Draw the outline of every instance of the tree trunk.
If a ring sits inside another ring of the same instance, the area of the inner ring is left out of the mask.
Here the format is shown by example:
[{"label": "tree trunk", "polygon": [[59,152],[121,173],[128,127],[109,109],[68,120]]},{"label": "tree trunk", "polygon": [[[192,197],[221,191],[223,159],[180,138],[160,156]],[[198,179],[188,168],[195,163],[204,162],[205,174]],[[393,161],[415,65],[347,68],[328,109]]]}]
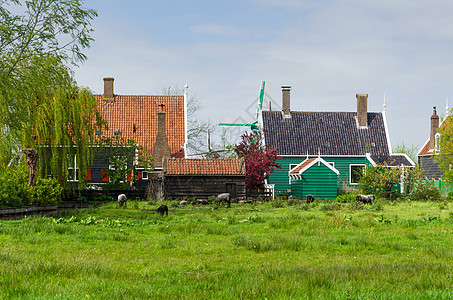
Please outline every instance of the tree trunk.
[{"label": "tree trunk", "polygon": [[29,187],[33,187],[35,186],[35,182],[37,167],[38,158],[38,154],[37,150],[30,148],[26,148],[21,151],[27,155],[27,163],[29,170],[29,182],[28,180]]}]

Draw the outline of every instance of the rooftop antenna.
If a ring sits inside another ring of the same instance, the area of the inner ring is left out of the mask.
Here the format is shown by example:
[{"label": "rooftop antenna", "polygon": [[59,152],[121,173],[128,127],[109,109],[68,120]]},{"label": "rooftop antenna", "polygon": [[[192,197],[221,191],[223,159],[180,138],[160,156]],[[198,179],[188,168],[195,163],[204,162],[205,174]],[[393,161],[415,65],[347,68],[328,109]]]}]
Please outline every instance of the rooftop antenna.
[{"label": "rooftop antenna", "polygon": [[383,112],[387,111],[386,110],[386,96],[384,93],[384,99],[383,108]]}]

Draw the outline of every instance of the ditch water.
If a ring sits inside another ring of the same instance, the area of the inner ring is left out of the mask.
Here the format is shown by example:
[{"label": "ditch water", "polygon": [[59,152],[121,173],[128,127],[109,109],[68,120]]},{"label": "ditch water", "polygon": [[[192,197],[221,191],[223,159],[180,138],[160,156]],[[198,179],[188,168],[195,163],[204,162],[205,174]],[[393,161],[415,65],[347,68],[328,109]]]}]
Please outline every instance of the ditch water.
[{"label": "ditch water", "polygon": [[85,208],[89,207],[89,203],[85,202],[75,201],[68,201],[52,206],[35,206],[16,208],[10,208],[0,209],[0,220],[20,220],[29,217],[52,217],[57,216],[62,212],[71,210],[76,209]]}]

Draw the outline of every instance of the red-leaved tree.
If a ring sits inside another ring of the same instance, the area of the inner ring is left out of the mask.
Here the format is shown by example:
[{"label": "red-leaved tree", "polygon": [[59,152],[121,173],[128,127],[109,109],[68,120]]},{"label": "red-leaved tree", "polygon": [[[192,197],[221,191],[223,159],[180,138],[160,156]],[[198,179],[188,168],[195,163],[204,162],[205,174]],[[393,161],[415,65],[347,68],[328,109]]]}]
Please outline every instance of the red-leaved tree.
[{"label": "red-leaved tree", "polygon": [[262,142],[262,136],[260,132],[256,131],[255,132],[245,133],[241,136],[242,140],[235,148],[235,151],[239,158],[245,158],[246,175],[245,179],[246,189],[253,191],[261,191],[264,187],[264,180],[268,178],[271,173],[277,168],[281,168],[280,164],[276,162],[279,158],[277,155],[277,149],[267,149]]}]

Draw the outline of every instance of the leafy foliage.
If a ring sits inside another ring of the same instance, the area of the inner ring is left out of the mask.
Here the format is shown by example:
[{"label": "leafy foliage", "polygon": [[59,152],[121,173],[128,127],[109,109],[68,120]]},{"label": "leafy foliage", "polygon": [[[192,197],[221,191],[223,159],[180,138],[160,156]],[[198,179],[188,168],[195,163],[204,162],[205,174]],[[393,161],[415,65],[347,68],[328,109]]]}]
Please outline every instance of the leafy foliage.
[{"label": "leafy foliage", "polygon": [[336,197],[337,202],[342,202],[346,203],[355,202],[356,200],[357,194],[347,193],[349,194],[342,194]]},{"label": "leafy foliage", "polygon": [[403,141],[402,143],[395,146],[392,150],[393,153],[402,153],[407,155],[413,162],[417,162],[417,155],[419,148],[419,146],[415,145],[406,145]]},{"label": "leafy foliage", "polygon": [[242,140],[236,147],[235,150],[239,158],[245,158],[245,163],[246,177],[245,181],[247,189],[255,191],[263,190],[264,186],[264,182],[276,168],[281,168],[281,165],[275,161],[280,159],[277,155],[277,149],[267,149],[264,145],[261,133],[257,131],[253,132],[245,133],[241,136]]},{"label": "leafy foliage", "polygon": [[61,187],[55,178],[48,178],[44,179],[42,178],[38,178],[35,186],[32,190],[32,204],[38,205],[51,204],[57,204],[61,199],[62,192]]},{"label": "leafy foliage", "polygon": [[389,167],[386,165],[378,165],[377,167],[369,166],[366,170],[366,174],[361,177],[359,183],[359,188],[366,194],[373,194],[377,197],[388,198],[395,198],[400,193],[399,184],[401,183],[402,173],[404,177],[405,193],[412,191],[416,182],[420,177],[420,171],[416,168],[407,168],[399,166],[397,167]]},{"label": "leafy foliage", "polygon": [[416,185],[415,189],[411,192],[410,197],[412,200],[425,201],[439,201],[441,198],[441,194],[438,188],[435,186],[430,182],[421,182]]},{"label": "leafy foliage", "polygon": [[442,127],[437,131],[442,135],[439,141],[440,149],[439,155],[436,155],[436,159],[440,167],[443,171],[442,179],[449,183],[453,183],[453,167],[452,169],[453,161],[453,131],[452,120],[451,116],[445,120]]},{"label": "leafy foliage", "polygon": [[61,199],[61,194],[62,192],[61,187],[56,180],[50,178],[46,179],[38,178],[34,188],[29,188],[27,182],[27,177],[28,171],[23,165],[20,168],[10,169],[0,172],[0,207],[19,207],[33,205],[45,205],[58,203]]},{"label": "leafy foliage", "polygon": [[[2,55],[1,71],[11,75],[15,74],[31,57],[51,55],[55,55],[67,61],[75,62],[82,62],[87,58],[81,51],[88,47],[93,39],[90,36],[91,30],[90,21],[98,15],[94,10],[83,8],[83,0],[66,1],[62,0],[29,0],[25,1],[15,0],[0,0],[0,18],[2,25],[0,29],[0,51]],[[14,14],[18,11],[23,12],[22,14]]]},{"label": "leafy foliage", "polygon": [[95,132],[97,128],[102,128],[107,127],[97,110],[97,102],[88,90],[78,88],[74,85],[70,88],[64,89],[60,88],[56,88],[53,95],[43,103],[39,105],[35,108],[36,114],[33,128],[31,128],[32,135],[32,139],[28,139],[27,143],[33,147],[37,148],[40,157],[39,162],[41,177],[45,177],[51,175],[55,178],[61,178],[64,182],[72,175],[68,173],[68,167],[76,167],[72,165],[75,164],[78,170],[78,181],[79,187],[83,187],[86,172],[88,167],[94,156],[94,151],[91,146],[97,143]]},{"label": "leafy foliage", "polygon": [[73,78],[68,64],[82,62],[87,58],[81,51],[89,46],[92,40],[90,22],[98,14],[93,10],[83,8],[83,0],[68,1],[64,0],[0,0],[0,128],[0,145],[2,149],[0,156],[0,169],[17,166],[23,163],[21,148],[36,148],[39,152],[39,170],[42,176],[52,175],[56,178],[67,178],[67,156],[77,154],[79,171],[83,174],[90,157],[88,147],[93,140],[94,128],[102,127],[100,118],[96,111],[95,99],[88,90],[78,88]]},{"label": "leafy foliage", "polygon": [[111,167],[105,176],[108,176],[109,181],[105,188],[108,189],[118,189],[127,188],[127,185],[132,185],[137,179],[137,168],[142,168],[145,170],[151,170],[154,168],[153,161],[146,148],[139,144],[133,139],[126,139],[119,134],[111,137],[102,136],[98,142],[99,142],[101,146],[100,150],[104,152],[105,158],[109,163]]}]

